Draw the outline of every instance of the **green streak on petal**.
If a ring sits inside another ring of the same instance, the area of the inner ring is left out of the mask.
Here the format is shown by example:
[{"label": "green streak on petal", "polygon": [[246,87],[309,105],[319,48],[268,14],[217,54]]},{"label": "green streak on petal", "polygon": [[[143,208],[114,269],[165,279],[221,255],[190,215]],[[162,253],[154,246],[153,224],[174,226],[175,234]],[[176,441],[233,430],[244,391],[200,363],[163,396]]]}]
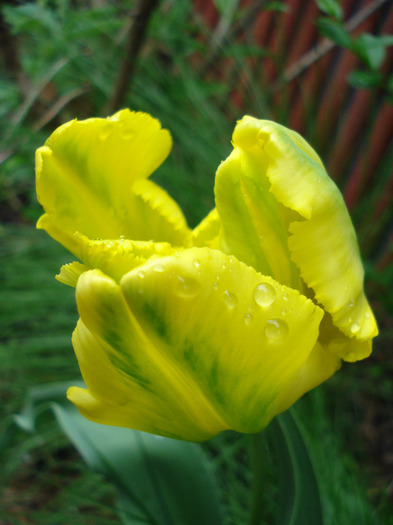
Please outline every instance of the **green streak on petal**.
[{"label": "green streak on petal", "polygon": [[90,239],[117,239],[123,236],[130,239],[149,241],[166,241],[176,245],[184,245],[190,233],[181,210],[165,191],[146,179],[166,158],[172,146],[169,131],[161,129],[160,123],[148,115],[124,110],[107,119],[90,119],[83,121],[74,120],[58,128],[36,153],[37,197],[46,212],[38,222],[37,227],[42,228],[81,259],[80,247],[74,233],[79,232]]},{"label": "green streak on petal", "polygon": [[314,290],[316,299],[332,316],[334,324],[348,337],[362,341],[373,338],[378,332],[375,320],[364,293],[363,286],[364,274],[355,233],[341,194],[333,182],[328,176],[319,158],[312,148],[298,134],[272,122],[245,117],[237,125],[233,137],[235,147],[240,148],[254,166],[264,172],[270,186],[270,192],[279,203],[297,216],[293,215],[288,225],[288,243],[291,259],[295,262],[306,285]]},{"label": "green streak on petal", "polygon": [[236,146],[234,151],[219,167],[216,174],[215,193],[216,204],[222,227],[221,232],[221,249],[227,253],[233,254],[241,260],[263,274],[271,276],[283,284],[300,288],[299,274],[290,257],[286,225],[283,220],[281,206],[270,192],[269,183],[266,177],[266,162],[262,152],[256,148],[245,151]]},{"label": "green streak on petal", "polygon": [[136,269],[124,276],[121,282],[123,292],[130,309],[147,337],[171,366],[180,368],[193,384],[197,384],[216,412],[233,429],[244,432],[256,432],[265,426],[274,415],[274,403],[281,390],[304,363],[316,342],[319,324],[324,312],[297,291],[281,285],[267,276],[263,276],[234,258],[207,248],[191,248],[157,260],[163,271],[155,272],[153,262],[147,262],[143,267],[143,279]]},{"label": "green streak on petal", "polygon": [[[83,376],[89,393],[73,399],[83,415],[100,423],[124,426],[168,436],[189,440],[204,440],[227,428],[226,424],[219,418],[196,384],[172,358],[163,341],[160,346],[154,344],[139,324],[125,302],[120,286],[96,269],[85,273],[79,278],[77,289],[77,302],[81,320],[74,335],[73,342]],[[112,388],[114,393],[108,397],[107,393]]]}]

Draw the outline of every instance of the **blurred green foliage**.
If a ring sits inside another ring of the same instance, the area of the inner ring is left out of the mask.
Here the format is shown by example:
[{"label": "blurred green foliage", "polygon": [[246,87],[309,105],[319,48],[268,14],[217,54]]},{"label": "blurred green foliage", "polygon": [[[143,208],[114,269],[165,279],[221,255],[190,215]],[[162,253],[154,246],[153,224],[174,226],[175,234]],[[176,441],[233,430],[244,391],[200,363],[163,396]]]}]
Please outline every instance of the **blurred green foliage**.
[{"label": "blurred green foliage", "polygon": [[380,69],[386,57],[386,52],[387,48],[393,45],[393,35],[388,34],[376,35],[364,32],[354,38],[345,26],[343,18],[343,11],[339,1],[335,0],[317,0],[318,8],[328,16],[320,16],[317,21],[319,29],[322,35],[331,40],[340,47],[347,49],[354,53],[362,62],[363,68],[351,72],[348,79],[349,83],[355,88],[372,89],[382,87],[393,103],[393,73],[389,71],[384,73]]}]

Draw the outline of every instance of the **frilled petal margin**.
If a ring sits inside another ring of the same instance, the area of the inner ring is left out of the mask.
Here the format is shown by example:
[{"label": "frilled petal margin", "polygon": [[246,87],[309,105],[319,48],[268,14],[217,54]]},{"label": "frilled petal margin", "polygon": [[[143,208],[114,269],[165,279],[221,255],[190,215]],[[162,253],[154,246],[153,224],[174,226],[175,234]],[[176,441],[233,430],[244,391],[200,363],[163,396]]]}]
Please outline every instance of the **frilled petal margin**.
[{"label": "frilled petal margin", "polygon": [[[364,270],[361,261],[355,233],[347,210],[341,194],[326,172],[317,154],[300,135],[273,122],[244,117],[236,126],[233,137],[234,146],[237,153],[252,172],[260,174],[262,187],[268,180],[270,193],[293,217],[289,219],[288,230],[289,234],[288,243],[292,259],[296,264],[305,283],[314,291],[316,299],[331,315],[335,326],[344,334],[361,342],[371,340],[378,332],[376,322],[363,291]],[[347,357],[347,350],[344,351],[343,359]]]},{"label": "frilled petal margin", "polygon": [[[79,278],[76,291],[78,308],[81,318],[74,335],[74,345],[82,373],[88,389],[71,388],[68,395],[84,416],[98,422],[135,428],[162,435],[195,441],[204,440],[228,428],[243,432],[257,432],[267,425],[274,416],[310,388],[321,382],[337,368],[337,358],[331,366],[329,356],[316,344],[323,311],[299,292],[281,285],[269,277],[264,276],[230,256],[207,248],[191,248],[167,257],[159,258],[131,271],[122,278],[120,286],[98,270],[87,271]],[[327,371],[326,358],[330,363]]]},{"label": "frilled petal margin", "polygon": [[80,258],[80,247],[75,232],[79,232],[91,239],[116,239],[122,236],[130,239],[164,241],[181,246],[190,233],[181,210],[165,191],[146,179],[166,159],[171,147],[171,138],[169,132],[161,128],[159,121],[146,114],[124,110],[106,119],[93,118],[83,121],[74,120],[58,128],[36,153],[36,174],[37,196],[46,213],[39,219],[37,227],[44,229],[54,238]]},{"label": "frilled petal margin", "polygon": [[75,287],[79,276],[84,272],[90,269],[98,269],[119,283],[124,275],[134,268],[143,264],[149,259],[153,260],[160,257],[172,254],[175,250],[169,243],[155,243],[147,241],[132,241],[127,239],[91,240],[81,234],[75,234],[80,248],[80,256],[85,264],[74,262],[63,266],[56,279],[65,284]]}]

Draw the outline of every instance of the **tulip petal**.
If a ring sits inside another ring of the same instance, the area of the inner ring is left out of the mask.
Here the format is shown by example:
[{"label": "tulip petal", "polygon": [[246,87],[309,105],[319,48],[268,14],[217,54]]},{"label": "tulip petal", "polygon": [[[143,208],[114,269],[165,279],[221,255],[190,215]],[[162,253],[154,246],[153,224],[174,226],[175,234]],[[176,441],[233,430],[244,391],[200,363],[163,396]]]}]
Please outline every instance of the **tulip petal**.
[{"label": "tulip petal", "polygon": [[75,261],[75,262],[70,263],[62,266],[58,275],[54,276],[58,281],[62,283],[75,288],[80,275],[90,269],[85,265]]},{"label": "tulip petal", "polygon": [[212,248],[219,248],[219,243],[218,236],[220,232],[221,225],[219,216],[215,207],[200,223],[192,232],[191,241],[192,246],[202,247],[204,246],[208,246]]},{"label": "tulip petal", "polygon": [[355,337],[350,338],[344,335],[338,327],[334,325],[332,317],[330,314],[325,314],[320,326],[320,335],[319,340],[330,353],[348,362],[353,362],[367,358],[371,354],[372,348],[372,341],[367,339],[366,340],[362,340]]},{"label": "tulip petal", "polygon": [[[321,309],[297,291],[281,285],[269,277],[264,276],[234,258],[207,248],[192,248],[144,265],[142,271],[134,270],[123,277],[121,284],[128,305],[143,331],[170,368],[176,369],[192,384],[197,384],[216,412],[232,429],[243,432],[258,432],[274,417],[274,401],[305,363],[317,340],[319,324],[323,315]],[[155,271],[157,262],[161,271]],[[134,344],[128,339],[131,348]]]},{"label": "tulip petal", "polygon": [[235,148],[231,155],[221,164],[217,171],[215,185],[215,197],[217,210],[222,223],[221,242],[221,249],[227,253],[233,254],[242,261],[263,274],[272,276],[275,280],[298,289],[300,281],[298,271],[291,260],[288,245],[287,230],[283,221],[279,203],[269,191],[267,179],[262,176],[265,169],[263,155],[257,150],[250,154],[245,155],[239,148]]},{"label": "tulip petal", "polygon": [[307,359],[297,372],[290,382],[282,389],[277,398],[275,404],[275,411],[278,413],[284,412],[304,394],[328,379],[340,368],[341,362],[339,357],[326,348],[318,341],[309,355]]},{"label": "tulip petal", "polygon": [[175,250],[169,243],[157,243],[141,241],[131,241],[126,239],[100,240],[91,240],[80,234],[74,234],[79,246],[81,259],[85,261],[86,265],[75,262],[62,266],[60,272],[56,277],[57,280],[70,286],[76,287],[79,276],[84,272],[90,269],[99,269],[112,278],[119,282],[123,275],[135,268],[143,264],[149,259],[155,259],[163,256],[172,254]]},{"label": "tulip petal", "polygon": [[333,182],[328,176],[318,156],[300,135],[272,122],[256,120],[250,117],[244,117],[238,124],[234,133],[233,140],[240,165],[250,165],[255,174],[259,174],[261,187],[268,181],[270,195],[293,214],[288,227],[289,236],[288,243],[292,259],[296,264],[304,281],[315,293],[316,300],[332,315],[334,324],[348,337],[364,340],[373,338],[378,332],[375,320],[363,291],[363,282],[364,274],[354,229],[341,194]]},{"label": "tulip petal", "polygon": [[129,427],[165,436],[198,441],[205,440],[228,427],[215,412],[193,381],[161,355],[143,331],[128,307],[120,287],[111,279],[98,270],[91,270],[83,274],[78,281],[76,293],[78,308],[81,318],[73,337],[73,343],[83,377],[88,389],[72,388],[67,395],[84,416],[97,422],[111,425]]},{"label": "tulip petal", "polygon": [[73,236],[74,232],[80,232],[91,239],[115,239],[124,236],[131,239],[166,241],[176,244],[189,234],[182,212],[165,191],[144,180],[166,159],[171,147],[171,137],[167,130],[162,129],[159,122],[146,114],[124,110],[107,119],[94,118],[83,121],[74,120],[58,128],[36,153],[37,191],[38,199],[46,211],[36,225],[43,229],[79,257],[78,239]]},{"label": "tulip petal", "polygon": [[146,262],[147,260],[172,254],[175,250],[169,243],[158,243],[142,241],[132,241],[124,238],[107,240],[91,240],[81,234],[76,234],[80,248],[81,258],[90,269],[99,269],[118,282],[124,274]]}]

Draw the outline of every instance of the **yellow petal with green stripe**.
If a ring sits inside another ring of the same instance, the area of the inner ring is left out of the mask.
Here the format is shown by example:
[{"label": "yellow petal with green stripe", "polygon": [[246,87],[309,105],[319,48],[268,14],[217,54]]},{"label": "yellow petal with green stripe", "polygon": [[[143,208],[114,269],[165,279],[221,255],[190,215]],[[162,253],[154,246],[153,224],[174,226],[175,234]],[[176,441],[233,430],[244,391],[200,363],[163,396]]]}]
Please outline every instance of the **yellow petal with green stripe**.
[{"label": "yellow petal with green stripe", "polygon": [[235,147],[234,151],[220,166],[217,171],[215,183],[215,197],[218,214],[221,221],[221,249],[227,253],[233,254],[242,261],[264,274],[269,275],[283,284],[296,288],[300,287],[299,272],[290,257],[287,228],[283,218],[283,208],[269,190],[269,183],[266,177],[266,171],[267,167],[263,152],[256,148],[251,151],[244,152],[241,148]]},{"label": "yellow petal with green stripe", "polygon": [[[323,314],[321,309],[297,291],[284,286],[219,251],[206,248],[192,248],[154,262],[148,262],[142,267],[143,274],[135,270],[123,277],[121,284],[128,305],[143,331],[166,362],[168,368],[188,377],[187,382],[197,385],[205,398],[209,400],[214,410],[232,429],[243,432],[256,432],[268,424],[275,414],[273,408],[275,399],[307,359],[318,337],[318,327]],[[160,266],[160,272],[155,271],[157,262]]]},{"label": "yellow petal with green stripe", "polygon": [[146,114],[124,110],[107,119],[94,118],[83,121],[74,120],[58,128],[36,153],[37,196],[46,213],[39,220],[37,226],[43,229],[79,257],[79,246],[73,232],[79,232],[91,239],[116,239],[122,236],[135,240],[146,240],[165,241],[180,245],[189,234],[186,222],[178,206],[163,189],[145,180],[166,159],[171,147],[171,138],[169,132],[161,128],[160,122]]},{"label": "yellow petal with green stripe", "polygon": [[216,250],[194,248],[147,263],[124,276],[120,286],[97,269],[83,273],[77,283],[77,303],[81,319],[74,336],[74,345],[88,390],[72,388],[68,396],[86,417],[102,423],[131,427],[162,435],[197,441],[204,440],[228,428],[244,432],[256,432],[265,426],[276,413],[275,406],[282,390],[290,383],[307,360],[318,336],[318,327],[323,314],[320,308],[296,291],[286,287]]},{"label": "yellow petal with green stripe", "polygon": [[[282,207],[283,223],[287,225],[288,245],[291,258],[297,266],[306,285],[314,290],[316,299],[332,316],[333,322],[347,337],[365,341],[374,337],[378,332],[375,320],[364,293],[363,286],[364,274],[355,233],[341,194],[326,172],[318,156],[300,135],[272,122],[245,117],[237,124],[233,137],[235,160],[241,173],[251,174],[261,190],[260,199],[269,202],[273,199]],[[233,176],[228,175],[228,187],[233,188]],[[225,224],[225,215],[218,209],[221,219]],[[237,205],[243,207],[248,195]],[[275,225],[274,230],[283,234]],[[270,224],[275,224],[273,219],[269,219]]]},{"label": "yellow petal with green stripe", "polygon": [[[88,389],[71,388],[67,395],[84,416],[97,422],[119,426],[129,427],[165,436],[198,441],[207,439],[228,427],[216,413],[199,388],[183,370],[166,357],[142,329],[125,300],[121,286],[98,270],[92,270],[79,277],[76,292],[78,309],[81,319],[74,334],[73,342],[82,374]],[[140,274],[136,272],[136,279],[141,279]]]}]

